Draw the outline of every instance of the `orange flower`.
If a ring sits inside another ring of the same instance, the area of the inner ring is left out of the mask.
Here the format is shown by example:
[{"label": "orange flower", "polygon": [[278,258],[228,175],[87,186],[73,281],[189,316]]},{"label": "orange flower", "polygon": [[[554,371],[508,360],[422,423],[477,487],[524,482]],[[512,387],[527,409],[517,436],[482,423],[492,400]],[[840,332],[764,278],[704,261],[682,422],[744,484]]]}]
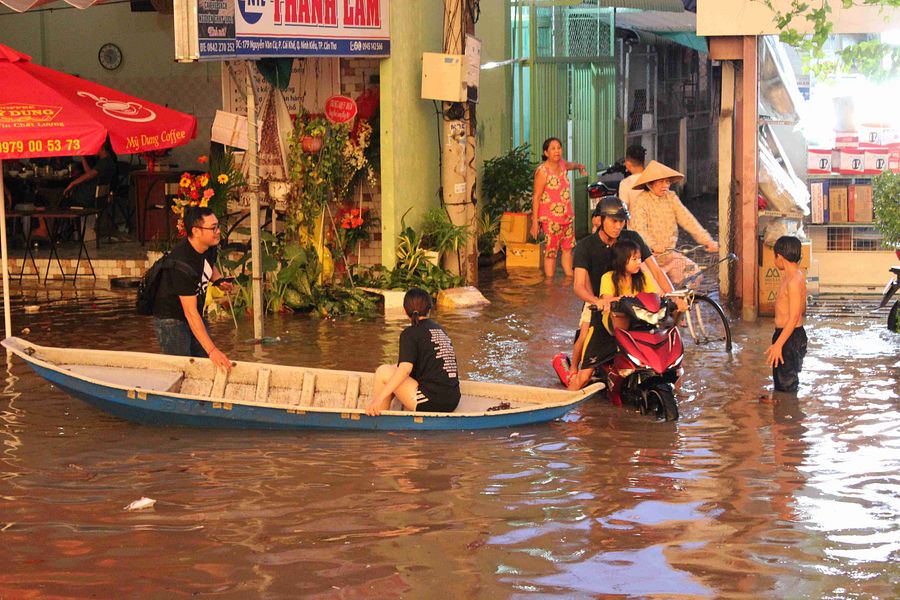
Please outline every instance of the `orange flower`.
[{"label": "orange flower", "polygon": [[199,164],[204,164],[208,162],[208,156],[204,155],[200,155],[197,160]]}]

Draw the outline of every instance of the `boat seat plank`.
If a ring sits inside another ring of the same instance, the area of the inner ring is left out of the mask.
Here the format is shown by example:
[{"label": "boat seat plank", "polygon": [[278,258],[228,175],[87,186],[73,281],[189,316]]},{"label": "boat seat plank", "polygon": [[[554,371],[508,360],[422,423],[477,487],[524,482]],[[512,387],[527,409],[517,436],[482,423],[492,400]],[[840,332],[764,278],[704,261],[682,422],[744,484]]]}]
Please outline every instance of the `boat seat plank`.
[{"label": "boat seat plank", "polygon": [[210,397],[213,383],[212,379],[195,378],[185,378],[182,383],[180,393],[191,396]]},{"label": "boat seat plank", "polygon": [[300,404],[304,406],[312,406],[314,398],[316,378],[316,373],[306,372],[303,377],[302,388],[300,399]]},{"label": "boat seat plank", "polygon": [[348,376],[347,381],[347,387],[343,406],[347,408],[357,408],[357,401],[359,397],[360,385],[360,378],[356,376]]},{"label": "boat seat plank", "polygon": [[266,402],[268,398],[271,372],[270,370],[261,368],[259,372],[256,389],[255,400],[261,403]]},{"label": "boat seat plank", "polygon": [[83,377],[94,379],[117,386],[167,392],[176,391],[184,376],[182,371],[119,367],[94,365],[66,364],[61,366],[68,371]]},{"label": "boat seat plank", "polygon": [[216,368],[215,375],[213,382],[211,391],[209,393],[210,397],[215,398],[221,398],[225,396],[228,373],[222,369]]}]

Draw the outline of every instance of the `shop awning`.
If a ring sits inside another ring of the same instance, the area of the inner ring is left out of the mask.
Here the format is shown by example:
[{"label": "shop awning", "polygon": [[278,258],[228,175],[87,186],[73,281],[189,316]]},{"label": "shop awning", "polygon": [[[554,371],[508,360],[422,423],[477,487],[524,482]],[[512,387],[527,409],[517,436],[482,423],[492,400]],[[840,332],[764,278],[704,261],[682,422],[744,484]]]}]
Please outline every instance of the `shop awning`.
[{"label": "shop awning", "polygon": [[[55,3],[61,0],[0,0],[0,4],[4,5],[17,12],[25,12],[33,8],[52,3]],[[97,4],[101,4],[110,0],[64,0],[65,3],[79,9],[84,9]]]},{"label": "shop awning", "polygon": [[633,31],[646,43],[657,43],[664,40],[684,46],[703,53],[709,52],[705,38],[696,35],[696,14],[682,10],[678,15],[670,12],[650,11],[624,11],[616,14],[616,26]]}]

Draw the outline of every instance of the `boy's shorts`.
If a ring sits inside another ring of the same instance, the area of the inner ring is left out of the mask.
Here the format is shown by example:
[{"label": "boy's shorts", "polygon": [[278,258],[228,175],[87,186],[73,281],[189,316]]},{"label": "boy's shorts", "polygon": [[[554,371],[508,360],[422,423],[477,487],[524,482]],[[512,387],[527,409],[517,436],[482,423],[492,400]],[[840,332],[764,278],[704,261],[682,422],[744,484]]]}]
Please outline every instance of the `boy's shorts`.
[{"label": "boy's shorts", "polygon": [[592,314],[591,307],[592,305],[586,302],[583,305],[583,309],[581,312],[579,323],[579,327],[585,323],[590,323]]},{"label": "boy's shorts", "polygon": [[[807,351],[807,336],[803,327],[799,326],[794,330],[786,341],[782,349],[783,364],[773,367],[774,390],[785,392],[797,392],[799,385],[799,374],[802,369],[802,363]],[[776,341],[782,332],[783,328],[776,328],[772,338],[772,344]]]}]

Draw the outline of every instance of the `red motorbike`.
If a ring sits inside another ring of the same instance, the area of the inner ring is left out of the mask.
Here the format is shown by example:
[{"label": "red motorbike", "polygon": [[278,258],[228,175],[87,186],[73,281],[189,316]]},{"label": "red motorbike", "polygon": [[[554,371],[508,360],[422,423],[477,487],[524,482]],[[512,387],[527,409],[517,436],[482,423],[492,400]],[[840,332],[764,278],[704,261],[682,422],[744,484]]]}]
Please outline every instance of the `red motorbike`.
[{"label": "red motorbike", "polygon": [[653,414],[667,421],[677,420],[679,416],[674,387],[680,376],[680,367],[684,354],[681,336],[673,318],[677,309],[673,300],[662,298],[654,293],[640,293],[633,297],[623,297],[613,305],[613,310],[623,314],[629,321],[628,327],[615,329],[615,338],[620,349],[612,360],[603,366],[608,382],[608,397],[616,406],[624,403],[637,406],[642,414]]}]

